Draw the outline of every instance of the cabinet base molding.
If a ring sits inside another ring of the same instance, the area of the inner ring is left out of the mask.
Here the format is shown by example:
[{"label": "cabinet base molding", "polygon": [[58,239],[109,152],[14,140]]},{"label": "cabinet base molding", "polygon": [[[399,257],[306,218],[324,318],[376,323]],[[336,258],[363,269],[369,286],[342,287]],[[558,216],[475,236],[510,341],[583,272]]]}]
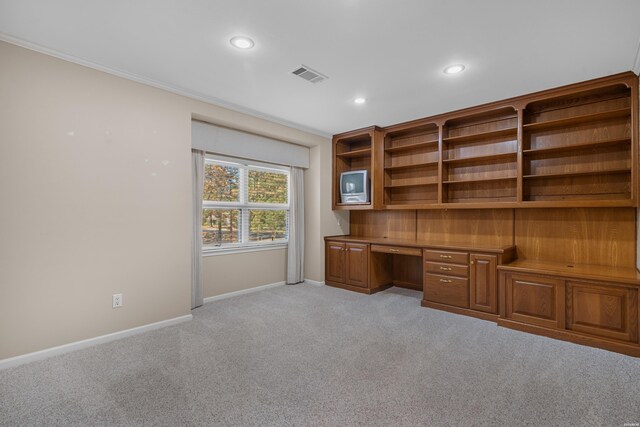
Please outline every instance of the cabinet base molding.
[{"label": "cabinet base molding", "polygon": [[424,300],[421,301],[421,306],[449,312],[462,315],[473,317],[480,319],[485,320],[496,322],[499,317],[497,314],[492,314],[459,307],[451,306],[447,305]]},{"label": "cabinet base molding", "polygon": [[360,287],[349,285],[342,283],[326,280],[325,279],[325,284],[329,286],[343,289],[365,294],[370,295],[390,288],[393,284],[384,285],[371,289]]},{"label": "cabinet base molding", "polygon": [[418,284],[406,281],[397,280],[393,280],[393,282],[392,286],[394,286],[398,287],[412,290],[421,291],[423,290],[423,286],[421,282]]},{"label": "cabinet base molding", "polygon": [[632,344],[628,344],[585,335],[571,331],[561,330],[555,330],[533,325],[526,324],[508,319],[498,318],[497,321],[498,326],[504,327],[520,331],[571,342],[582,345],[599,348],[606,350],[620,353],[636,357],[640,357],[640,346]]}]

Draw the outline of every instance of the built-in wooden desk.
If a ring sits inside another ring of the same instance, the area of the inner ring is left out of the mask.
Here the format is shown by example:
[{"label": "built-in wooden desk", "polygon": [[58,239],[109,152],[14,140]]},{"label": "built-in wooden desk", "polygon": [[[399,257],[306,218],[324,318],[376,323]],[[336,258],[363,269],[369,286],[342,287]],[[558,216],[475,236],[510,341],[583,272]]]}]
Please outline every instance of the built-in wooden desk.
[{"label": "built-in wooden desk", "polygon": [[423,306],[494,320],[498,315],[497,266],[511,261],[515,256],[515,246],[483,246],[411,239],[396,239],[355,236],[326,236],[326,276],[325,281],[328,285],[369,294],[394,286],[423,291]]},{"label": "built-in wooden desk", "polygon": [[394,239],[353,236],[330,236],[325,238],[326,248],[326,284],[332,286],[369,294],[394,286],[423,290],[422,306],[494,321],[502,326],[615,351],[640,357],[638,302],[640,275],[635,268],[559,263],[516,259],[516,246],[474,246],[410,239]]}]

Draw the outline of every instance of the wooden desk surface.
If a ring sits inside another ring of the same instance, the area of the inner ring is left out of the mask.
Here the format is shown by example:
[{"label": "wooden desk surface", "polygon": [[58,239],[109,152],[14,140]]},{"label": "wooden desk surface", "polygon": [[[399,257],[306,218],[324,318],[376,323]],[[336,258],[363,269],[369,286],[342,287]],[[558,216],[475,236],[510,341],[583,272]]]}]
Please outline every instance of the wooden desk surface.
[{"label": "wooden desk surface", "polygon": [[326,236],[325,240],[360,243],[365,243],[381,245],[410,247],[415,248],[424,248],[469,251],[479,251],[502,254],[514,250],[516,246],[488,246],[476,245],[470,246],[462,244],[455,244],[428,240],[406,239],[388,238],[368,237],[344,235],[338,236]]},{"label": "wooden desk surface", "polygon": [[640,285],[640,274],[635,267],[615,267],[594,265],[558,263],[532,260],[515,260],[507,264],[498,266],[498,270],[527,273],[556,275],[569,278],[606,281],[636,285]]}]

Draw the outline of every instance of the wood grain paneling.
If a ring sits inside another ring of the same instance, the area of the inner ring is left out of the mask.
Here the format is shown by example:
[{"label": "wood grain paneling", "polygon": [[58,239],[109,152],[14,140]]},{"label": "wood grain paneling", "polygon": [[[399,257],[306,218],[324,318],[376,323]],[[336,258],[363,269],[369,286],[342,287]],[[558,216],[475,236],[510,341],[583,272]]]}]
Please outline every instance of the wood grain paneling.
[{"label": "wood grain paneling", "polygon": [[441,262],[425,261],[424,268],[426,273],[437,274],[443,274],[467,278],[469,275],[469,266],[465,265],[443,263]]},{"label": "wood grain paneling", "polygon": [[515,242],[518,253],[518,259],[527,260],[552,261],[552,262],[603,265],[617,267],[635,267],[635,209],[629,208],[575,208],[571,209],[541,209],[515,210]]},{"label": "wood grain paneling", "polygon": [[439,250],[425,249],[424,252],[424,260],[433,262],[442,263],[452,263],[457,264],[468,265],[468,253],[462,252],[457,252]]},{"label": "wood grain paneling", "polygon": [[626,341],[637,342],[638,338],[638,310],[637,289],[625,287],[576,282],[568,282],[566,302],[567,308],[567,328],[579,332]]},{"label": "wood grain paneling", "polygon": [[350,215],[350,232],[351,236],[366,237],[381,237],[403,239],[415,239],[416,235],[416,210],[401,211],[353,211]]},{"label": "wood grain paneling", "polygon": [[325,274],[326,280],[343,283],[346,279],[345,250],[345,242],[340,242],[326,241],[326,269]]},{"label": "wood grain paneling", "polygon": [[419,240],[443,242],[454,244],[464,244],[468,246],[479,245],[484,246],[505,246],[513,244],[514,211],[510,209],[473,209],[471,210],[428,210],[418,211],[417,235]]},{"label": "wood grain paneling", "polygon": [[552,328],[564,328],[565,322],[564,299],[564,283],[562,279],[515,273],[506,273],[505,286],[505,317],[511,319],[528,324]]},{"label": "wood grain paneling", "polygon": [[365,244],[351,243],[346,243],[346,259],[347,265],[346,284],[356,286],[367,288],[368,286],[369,258],[369,246]]},{"label": "wood grain paneling", "polygon": [[370,288],[373,289],[393,284],[393,261],[392,256],[385,253],[370,251],[369,276],[369,280]]},{"label": "wood grain paneling", "polygon": [[469,292],[468,279],[449,276],[429,274],[424,274],[424,300],[444,304],[465,308],[469,308]]},{"label": "wood grain paneling", "polygon": [[393,255],[393,282],[395,286],[422,291],[423,289],[423,275],[421,267],[422,261],[422,257],[413,256]]},{"label": "wood grain paneling", "polygon": [[497,313],[497,282],[496,277],[497,257],[494,255],[478,254],[470,254],[470,299],[469,308],[490,313]]}]

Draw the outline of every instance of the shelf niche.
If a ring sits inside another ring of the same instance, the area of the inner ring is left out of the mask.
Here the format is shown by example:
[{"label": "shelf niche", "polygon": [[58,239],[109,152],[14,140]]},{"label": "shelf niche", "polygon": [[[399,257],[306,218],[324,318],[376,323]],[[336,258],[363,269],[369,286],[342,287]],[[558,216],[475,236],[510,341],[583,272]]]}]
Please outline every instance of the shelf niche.
[{"label": "shelf niche", "polygon": [[443,127],[442,156],[443,203],[450,204],[462,203],[517,202],[518,113],[514,107],[505,107],[446,121]]},{"label": "shelf niche", "polygon": [[[333,185],[333,209],[342,210],[372,209],[374,196],[374,184],[373,167],[376,145],[376,140],[380,138],[381,132],[378,127],[373,126],[368,128],[358,130],[337,135],[333,139],[333,177],[335,185]],[[340,189],[339,185],[341,173],[356,170],[367,170],[371,184],[370,201],[366,203],[353,203],[345,204],[341,203]]]},{"label": "shelf niche", "polygon": [[632,149],[631,88],[624,84],[612,84],[528,103],[524,111],[523,136],[523,201],[587,201],[632,200]]},{"label": "shelf niche", "polygon": [[409,128],[403,125],[389,128],[385,131],[384,138],[383,181],[384,192],[383,196],[384,204],[388,206],[417,205],[437,204],[438,198],[439,129],[437,124],[431,123],[414,124]]}]

